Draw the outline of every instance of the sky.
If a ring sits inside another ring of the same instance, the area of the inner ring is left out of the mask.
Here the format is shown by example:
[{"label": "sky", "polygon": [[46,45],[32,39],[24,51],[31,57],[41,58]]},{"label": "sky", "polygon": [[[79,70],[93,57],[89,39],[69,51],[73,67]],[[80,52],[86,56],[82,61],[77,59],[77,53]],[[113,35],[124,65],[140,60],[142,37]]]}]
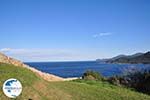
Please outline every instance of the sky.
[{"label": "sky", "polygon": [[146,52],[150,50],[150,1],[148,0],[0,0],[0,52],[2,52],[9,56],[14,57],[23,61],[61,61],[84,60],[94,60],[98,58],[109,58],[121,54],[132,54],[138,52]]}]

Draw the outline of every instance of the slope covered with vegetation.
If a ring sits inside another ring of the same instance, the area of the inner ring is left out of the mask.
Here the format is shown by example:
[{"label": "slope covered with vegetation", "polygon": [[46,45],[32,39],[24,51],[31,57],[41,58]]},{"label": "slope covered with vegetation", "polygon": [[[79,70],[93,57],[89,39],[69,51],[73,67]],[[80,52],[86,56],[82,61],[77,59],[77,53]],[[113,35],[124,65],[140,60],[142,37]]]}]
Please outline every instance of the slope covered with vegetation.
[{"label": "slope covered with vegetation", "polygon": [[111,63],[127,63],[136,64],[141,63],[146,64],[150,64],[150,52],[146,52],[148,53],[145,53],[141,54],[143,53],[138,53],[130,56],[126,56],[124,55],[115,57],[112,59],[107,60],[106,62]]},{"label": "slope covered with vegetation", "polygon": [[[108,83],[103,82],[79,80],[74,81],[54,82],[49,82],[44,80],[40,78],[30,70],[22,67],[19,67],[7,64],[0,64],[0,86],[2,90],[2,86],[4,82],[4,81],[10,78],[14,78],[19,79],[23,86],[23,90],[22,93],[18,98],[17,96],[16,100],[150,100],[150,96],[136,92],[133,91],[129,89],[127,89],[120,87],[115,86]],[[1,89],[0,93],[0,100],[9,100],[3,93]]]}]

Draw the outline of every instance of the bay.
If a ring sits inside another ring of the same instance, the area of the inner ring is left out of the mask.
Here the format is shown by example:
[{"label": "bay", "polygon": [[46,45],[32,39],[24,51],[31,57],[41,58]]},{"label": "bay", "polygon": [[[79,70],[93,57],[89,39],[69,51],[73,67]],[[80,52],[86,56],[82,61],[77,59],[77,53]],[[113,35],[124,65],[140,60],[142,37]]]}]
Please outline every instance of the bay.
[{"label": "bay", "polygon": [[116,75],[120,75],[125,74],[129,71],[142,70],[147,69],[149,70],[150,68],[150,64],[110,64],[101,62],[91,61],[69,61],[67,62],[26,62],[27,65],[28,63],[28,65],[33,67],[43,72],[44,72],[56,75],[62,77],[66,78],[71,77],[81,77],[85,71],[90,70],[96,71],[102,74],[103,76],[108,77]]}]

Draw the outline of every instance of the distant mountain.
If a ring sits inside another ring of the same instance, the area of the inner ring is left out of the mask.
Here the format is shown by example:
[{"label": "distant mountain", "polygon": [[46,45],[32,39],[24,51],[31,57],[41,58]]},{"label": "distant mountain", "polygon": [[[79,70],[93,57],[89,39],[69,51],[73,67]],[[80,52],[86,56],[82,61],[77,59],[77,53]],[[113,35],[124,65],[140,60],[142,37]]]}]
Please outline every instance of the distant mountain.
[{"label": "distant mountain", "polygon": [[96,59],[96,62],[105,62],[109,59]]},{"label": "distant mountain", "polygon": [[109,59],[105,62],[110,63],[129,63],[134,64],[141,63],[146,64],[150,64],[150,52],[146,52],[148,53],[135,53],[137,54],[126,56],[128,55],[120,55],[115,57],[111,59]]},{"label": "distant mountain", "polygon": [[96,62],[102,62],[106,63],[108,61],[115,60],[122,57],[126,57],[126,55],[119,55],[117,56],[112,58],[102,59],[96,59]]},{"label": "distant mountain", "polygon": [[145,53],[138,53],[131,55],[127,56],[128,58],[132,58],[140,56],[144,54]]},{"label": "distant mountain", "polygon": [[[98,63],[107,63],[108,60],[110,60],[110,58],[105,58],[107,59],[96,59],[95,61]],[[111,59],[113,59],[112,57]]]},{"label": "distant mountain", "polygon": [[111,58],[111,60],[115,60],[121,58],[122,57],[126,57],[126,55],[118,55],[118,56]]}]

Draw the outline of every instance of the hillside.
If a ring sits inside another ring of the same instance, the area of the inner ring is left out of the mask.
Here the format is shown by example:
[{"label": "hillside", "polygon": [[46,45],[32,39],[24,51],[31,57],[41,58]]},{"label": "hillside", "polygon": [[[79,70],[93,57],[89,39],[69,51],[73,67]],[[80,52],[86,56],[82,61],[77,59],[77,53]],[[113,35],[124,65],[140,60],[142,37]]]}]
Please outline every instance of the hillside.
[{"label": "hillside", "polygon": [[36,74],[38,76],[48,81],[61,81],[65,80],[65,79],[51,74],[42,72],[36,69],[25,64],[18,60],[7,56],[1,53],[0,54],[0,63],[4,63],[11,64],[17,66],[26,68],[30,70]]},{"label": "hillside", "polygon": [[138,53],[133,55],[127,56],[123,55],[125,56],[119,56],[115,57],[112,59],[107,60],[106,62],[109,63],[127,63],[136,64],[141,63],[146,64],[150,64],[150,52],[146,52],[148,53]]},{"label": "hillside", "polygon": [[[72,81],[48,82],[48,81],[41,79],[43,78],[39,77],[34,73],[30,70],[25,68],[7,64],[2,64],[1,62],[0,67],[0,74],[1,72],[0,79],[0,86],[2,86],[3,82],[9,78],[15,78],[21,81],[21,82],[23,86],[23,90],[22,94],[15,100],[30,100],[28,99],[37,100],[149,100],[150,98],[150,96],[132,91],[128,89],[123,88],[111,85],[107,83],[102,82],[90,81]],[[0,93],[0,100],[9,100],[2,92],[1,90]]]}]

